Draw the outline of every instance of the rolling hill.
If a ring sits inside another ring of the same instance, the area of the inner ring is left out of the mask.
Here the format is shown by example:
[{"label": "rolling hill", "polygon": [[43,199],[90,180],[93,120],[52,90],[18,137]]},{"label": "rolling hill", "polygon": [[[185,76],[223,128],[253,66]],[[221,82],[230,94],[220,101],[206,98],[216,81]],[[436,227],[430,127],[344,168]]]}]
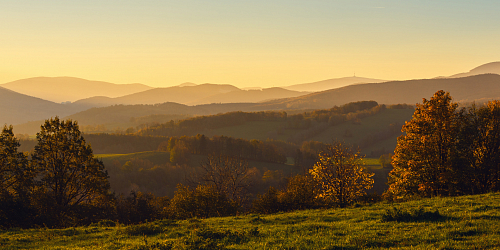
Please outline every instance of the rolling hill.
[{"label": "rolling hill", "polygon": [[76,101],[71,105],[89,107],[102,107],[119,104],[129,105],[140,104],[155,104],[168,102],[172,102],[189,105],[197,105],[215,103],[253,103],[280,98],[294,97],[306,94],[307,93],[288,90],[281,88],[270,88],[259,90],[243,90],[231,85],[223,84],[204,84],[198,85],[184,84],[182,85],[165,88],[156,88],[141,92],[115,98],[111,98],[102,96],[97,96]]},{"label": "rolling hill", "polygon": [[0,125],[9,124],[16,124],[53,117],[57,115],[62,117],[78,111],[63,104],[60,104],[34,97],[22,94],[0,87]]},{"label": "rolling hill", "polygon": [[310,94],[293,98],[289,98],[265,102],[254,107],[265,110],[310,109],[322,109],[362,100],[373,100],[381,104],[400,104],[405,103],[410,104],[421,103],[423,98],[430,98],[437,90],[444,90],[450,93],[455,102],[481,102],[494,99],[500,99],[500,75],[492,74],[485,74],[459,78],[431,79],[386,82],[380,83],[357,84],[344,87]]},{"label": "rolling hill", "polygon": [[97,107],[101,107],[119,104],[129,105],[138,104],[155,104],[169,102],[173,102],[182,104],[186,104],[193,101],[222,93],[226,93],[240,89],[231,85],[208,84],[194,85],[188,84],[186,85],[163,88],[156,88],[136,93],[115,98],[93,97],[77,101],[72,104],[77,105],[84,105]]},{"label": "rolling hill", "polygon": [[493,62],[485,64],[484,64],[473,69],[468,72],[464,73],[456,74],[449,77],[454,78],[464,77],[482,74],[499,74],[500,76],[500,62]]},{"label": "rolling hill", "polygon": [[317,92],[331,89],[338,88],[354,84],[365,83],[374,83],[385,82],[385,80],[367,78],[359,77],[353,76],[355,77],[348,77],[331,79],[320,81],[309,83],[299,84],[283,87],[285,89],[297,91]]},{"label": "rolling hill", "polygon": [[64,102],[72,102],[81,99],[97,96],[117,97],[151,89],[151,87],[141,84],[116,84],[100,81],[93,81],[72,77],[35,77],[11,82],[0,85],[5,88],[24,94],[59,103]]}]

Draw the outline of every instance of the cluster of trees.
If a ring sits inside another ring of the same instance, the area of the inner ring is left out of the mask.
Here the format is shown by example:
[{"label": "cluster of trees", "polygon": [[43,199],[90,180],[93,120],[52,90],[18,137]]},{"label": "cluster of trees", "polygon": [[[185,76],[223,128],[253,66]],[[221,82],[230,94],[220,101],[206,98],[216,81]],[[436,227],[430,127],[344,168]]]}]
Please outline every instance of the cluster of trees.
[{"label": "cluster of trees", "polygon": [[[282,188],[272,186],[263,194],[253,199],[249,191],[254,183],[253,173],[246,160],[238,157],[223,155],[210,155],[202,165],[198,175],[191,176],[191,183],[186,185],[180,184],[171,200],[162,200],[163,207],[158,205],[159,201],[157,197],[150,195],[139,194],[143,199],[142,204],[151,204],[147,206],[142,206],[143,216],[150,211],[156,211],[152,218],[164,218],[183,219],[193,217],[207,217],[232,215],[245,212],[270,213],[300,209],[338,206],[344,207],[367,196],[366,192],[373,184],[372,174],[366,172],[362,167],[361,157],[358,152],[340,143],[332,143],[321,152],[320,161],[306,173],[289,177]],[[267,177],[274,174],[272,170]],[[132,218],[142,217],[136,215]],[[135,209],[136,212],[142,209]]]},{"label": "cluster of trees", "polygon": [[458,109],[458,104],[452,102],[451,94],[438,90],[430,100],[424,99],[422,104],[418,104],[414,113],[413,118],[404,125],[402,131],[406,133],[398,138],[398,143],[393,156],[392,165],[394,169],[390,172],[389,181],[389,189],[385,195],[392,199],[403,199],[415,196],[422,196],[426,197],[471,194],[476,194],[500,190],[500,101],[491,101],[481,107],[474,106],[467,108]]},{"label": "cluster of trees", "polygon": [[170,152],[170,158],[172,163],[186,163],[189,159],[189,154],[198,154],[205,155],[210,154],[221,155],[230,155],[252,160],[279,163],[285,163],[287,160],[287,155],[284,149],[278,145],[276,145],[281,143],[270,140],[266,141],[238,139],[225,136],[215,136],[211,138],[208,138],[203,135],[199,134],[196,136],[192,136],[172,137],[167,141],[162,142],[158,147],[158,151],[166,151]]},{"label": "cluster of trees", "polygon": [[[288,142],[300,144],[302,142],[312,137],[321,133],[330,127],[346,122],[358,123],[360,119],[377,114],[387,109],[413,109],[413,106],[404,104],[386,106],[386,105],[379,105],[374,101],[362,101],[358,102],[354,102],[338,107],[336,106],[331,109],[325,110],[317,110],[294,115],[290,115],[284,128],[289,129],[301,129],[288,138]],[[398,128],[399,124],[391,124],[386,130],[373,135],[371,135],[361,141],[358,146],[362,147],[367,147],[377,142],[377,141],[385,139],[400,132]],[[345,131],[349,133],[351,131]],[[346,136],[350,136],[348,133]]]},{"label": "cluster of trees", "polygon": [[[332,109],[316,110],[300,114],[290,115],[288,120],[286,128],[300,129],[309,128],[316,123],[325,123],[331,126],[350,120],[359,116],[365,116],[376,113],[386,107],[383,105],[378,106],[378,103],[374,101],[361,101],[349,103],[341,106],[334,106]],[[379,109],[375,107],[379,106]]]},{"label": "cluster of trees", "polygon": [[110,203],[108,175],[101,161],[94,158],[91,147],[87,145],[78,128],[77,124],[71,121],[60,121],[58,117],[45,122],[37,136],[38,143],[31,155],[18,152],[19,142],[14,136],[12,126],[3,128],[0,138],[0,225],[7,226],[28,226],[32,225],[63,226],[89,222],[104,217]]}]

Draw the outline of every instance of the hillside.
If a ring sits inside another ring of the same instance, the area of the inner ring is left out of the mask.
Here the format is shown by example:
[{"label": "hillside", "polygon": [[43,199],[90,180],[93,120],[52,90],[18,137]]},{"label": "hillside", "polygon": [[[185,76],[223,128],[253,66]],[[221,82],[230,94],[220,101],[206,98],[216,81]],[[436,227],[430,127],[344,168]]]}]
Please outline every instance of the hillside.
[{"label": "hillside", "polygon": [[[384,202],[343,209],[328,209],[306,210],[266,215],[251,214],[203,219],[173,220],[159,220],[138,225],[119,225],[106,221],[88,226],[63,229],[50,229],[44,228],[24,230],[20,229],[2,230],[0,234],[1,239],[0,246],[7,249],[70,249],[91,248],[114,249],[329,249],[412,249],[420,250],[427,249],[500,249],[500,227],[498,221],[500,217],[500,193],[490,193],[481,195],[454,197],[440,197],[393,204]],[[416,212],[400,217],[409,221],[389,221],[382,219],[389,214],[388,210],[402,212],[421,211],[420,215]],[[434,216],[434,211],[438,211],[438,215]]]},{"label": "hillside", "polygon": [[317,109],[328,108],[333,106],[361,100],[374,100],[381,104],[397,104],[402,103],[413,104],[422,102],[422,97],[430,98],[437,90],[444,90],[450,93],[455,102],[480,102],[500,98],[500,75],[492,74],[485,74],[460,78],[436,79],[408,80],[409,81],[395,81],[379,83],[359,84],[310,94],[298,97],[271,101],[260,104],[259,108],[264,109],[301,109],[305,108],[312,109]]},{"label": "hillside", "polygon": [[45,119],[56,116],[57,115],[63,117],[79,110],[72,109],[65,105],[56,103],[38,98],[22,94],[0,87],[0,125],[7,124],[14,124],[23,123],[30,121]]},{"label": "hillside", "polygon": [[330,79],[316,82],[299,84],[283,87],[285,89],[297,91],[315,92],[338,88],[354,84],[367,83],[374,83],[385,82],[385,80],[367,78],[359,77],[353,76],[355,77],[349,77]]},{"label": "hillside", "polygon": [[484,64],[473,69],[468,72],[464,73],[456,74],[449,77],[454,78],[464,77],[482,74],[499,74],[500,76],[500,62],[493,62],[485,64]]},{"label": "hillside", "polygon": [[2,84],[0,86],[24,94],[59,103],[68,101],[71,102],[81,99],[97,96],[117,97],[151,89],[151,87],[141,84],[116,84],[100,81],[94,81],[72,77],[36,77],[32,78],[24,79]]}]

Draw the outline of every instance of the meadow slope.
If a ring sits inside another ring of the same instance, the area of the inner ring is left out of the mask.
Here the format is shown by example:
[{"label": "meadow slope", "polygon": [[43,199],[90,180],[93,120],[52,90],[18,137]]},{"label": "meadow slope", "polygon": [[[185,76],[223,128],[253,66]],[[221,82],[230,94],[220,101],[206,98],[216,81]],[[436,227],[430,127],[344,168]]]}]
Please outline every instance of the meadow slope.
[{"label": "meadow slope", "polygon": [[[13,229],[0,231],[0,247],[8,249],[234,249],[414,249],[500,249],[500,193],[491,193],[482,195],[425,199],[393,204],[383,202],[342,209],[307,210],[267,215],[250,214],[241,216],[182,220],[161,220],[132,226],[116,225],[111,221],[105,221],[85,227],[58,229]],[[384,220],[384,215],[388,215],[388,211],[418,211],[399,217],[399,221]]]}]

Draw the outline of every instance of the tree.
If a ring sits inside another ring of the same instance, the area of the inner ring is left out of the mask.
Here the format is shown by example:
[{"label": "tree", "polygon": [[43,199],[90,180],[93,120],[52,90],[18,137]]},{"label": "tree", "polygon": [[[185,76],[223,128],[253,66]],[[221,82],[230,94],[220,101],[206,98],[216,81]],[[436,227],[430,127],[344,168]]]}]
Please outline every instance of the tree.
[{"label": "tree", "polygon": [[423,99],[423,104],[417,104],[412,120],[406,122],[401,131],[406,133],[398,138],[392,163],[394,168],[389,175],[389,189],[386,194],[394,196],[394,198],[403,198],[409,195],[431,196],[436,195],[447,195],[456,193],[458,184],[457,181],[454,161],[457,159],[457,135],[460,128],[460,113],[456,112],[457,104],[452,102],[450,94],[441,90],[434,94],[430,100]]},{"label": "tree", "polygon": [[384,168],[390,168],[391,166],[391,164],[392,154],[388,153],[390,154],[384,154],[379,157],[379,162],[383,169]]},{"label": "tree", "polygon": [[223,155],[209,155],[206,161],[201,165],[202,173],[199,178],[199,182],[215,186],[214,187],[218,193],[222,194],[228,198],[241,204],[246,201],[248,189],[251,184],[251,178],[252,174],[247,161],[239,157]]},{"label": "tree", "polygon": [[0,226],[15,226],[28,227],[31,222],[31,216],[33,212],[30,205],[29,197],[33,182],[32,181],[34,172],[31,169],[26,156],[21,152],[17,152],[20,145],[19,141],[14,136],[12,126],[4,126],[0,138]]},{"label": "tree", "polygon": [[462,172],[464,178],[462,187],[468,187],[467,192],[473,194],[483,193],[500,190],[500,101],[489,101],[486,105],[478,108],[474,105],[470,108],[466,114],[462,116],[461,122],[462,122],[461,130],[458,136],[460,144],[458,151],[462,161],[459,163],[465,166]]},{"label": "tree", "polygon": [[[190,154],[189,148],[187,146],[185,142],[181,140],[177,140],[172,148],[171,147],[170,154],[170,161],[171,163],[180,164],[186,164],[189,162]],[[173,139],[169,140],[172,141],[172,140]]]},{"label": "tree", "polygon": [[94,157],[91,146],[86,144],[84,139],[79,130],[77,123],[70,120],[62,121],[57,118],[45,121],[37,135],[38,142],[32,157],[32,162],[38,173],[38,187],[40,212],[53,218],[47,218],[57,225],[62,226],[82,218],[95,216],[83,213],[88,208],[102,205],[95,202],[100,201],[106,196],[110,186],[108,181],[109,177],[102,162]]},{"label": "tree", "polygon": [[1,195],[18,195],[26,184],[25,182],[29,180],[29,176],[32,171],[30,170],[26,156],[21,152],[17,152],[20,145],[19,141],[14,136],[12,126],[4,126],[4,127],[0,136],[0,189]]},{"label": "tree", "polygon": [[374,174],[366,172],[362,165],[362,157],[359,151],[355,151],[339,142],[334,142],[331,144],[327,144],[325,149],[320,152],[317,162],[309,172],[319,184],[321,188],[318,197],[337,204],[343,208],[354,201],[359,197],[365,194],[367,189],[371,188],[374,182],[372,178]]}]

